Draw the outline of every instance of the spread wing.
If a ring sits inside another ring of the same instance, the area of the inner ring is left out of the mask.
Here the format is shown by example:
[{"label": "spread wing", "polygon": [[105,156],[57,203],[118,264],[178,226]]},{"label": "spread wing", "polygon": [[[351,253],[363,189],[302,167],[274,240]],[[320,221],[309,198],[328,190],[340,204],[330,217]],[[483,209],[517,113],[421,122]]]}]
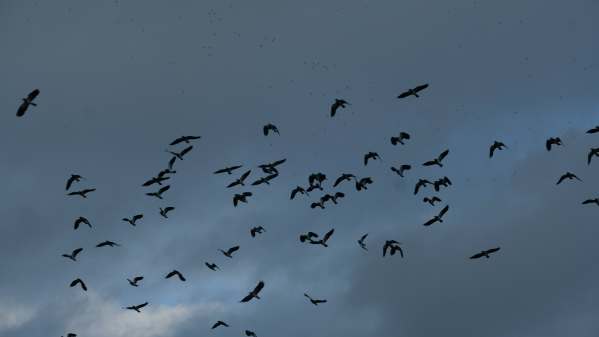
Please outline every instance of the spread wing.
[{"label": "spread wing", "polygon": [[480,252],[482,253],[478,253],[470,257],[470,259],[477,259],[485,255],[483,254],[485,253]]},{"label": "spread wing", "polygon": [[161,188],[160,188],[158,193],[161,194],[165,192],[170,189],[170,185],[166,185],[168,186],[165,186]]},{"label": "spread wing", "polygon": [[436,222],[437,221],[436,218],[434,218],[430,220],[423,224],[425,226],[429,226]]},{"label": "spread wing", "polygon": [[74,258],[84,249],[82,248],[79,248],[75,249],[72,253],[72,257]]},{"label": "spread wing", "polygon": [[500,247],[496,247],[498,248],[494,248],[487,250],[487,252],[488,254],[496,252],[500,250]]},{"label": "spread wing", "polygon": [[171,147],[173,145],[175,145],[184,141],[185,141],[185,137],[180,137],[176,139],[170,143]]},{"label": "spread wing", "polygon": [[256,286],[252,293],[255,295],[256,295],[263,289],[264,285],[265,285],[263,281],[259,281],[259,282]]},{"label": "spread wing", "polygon": [[397,96],[398,99],[399,97],[399,99],[407,97],[411,95],[411,92],[410,91],[406,91]]},{"label": "spread wing", "polygon": [[70,177],[67,181],[66,186],[66,190],[70,190],[69,189],[74,181],[75,179],[74,177]]},{"label": "spread wing", "polygon": [[41,92],[37,89],[34,90],[28,94],[27,99],[30,101],[34,100],[39,94]]},{"label": "spread wing", "polygon": [[430,166],[435,165],[436,162],[434,161],[428,161],[424,163],[423,162],[423,166]]},{"label": "spread wing", "polygon": [[134,221],[139,220],[143,218],[143,214],[136,214],[138,215],[134,215],[133,220]]},{"label": "spread wing", "polygon": [[416,92],[419,92],[427,88],[428,88],[429,84],[422,84],[424,85],[420,85],[414,88],[415,93]]},{"label": "spread wing", "polygon": [[334,231],[334,228],[333,228],[324,235],[323,240],[325,242],[327,242],[329,238],[333,235]]},{"label": "spread wing", "polygon": [[231,254],[240,249],[240,246],[235,246],[230,248],[229,248],[227,252],[229,254]]},{"label": "spread wing", "polygon": [[169,170],[172,170],[175,162],[177,158],[178,157],[174,156],[169,160],[168,165]]},{"label": "spread wing", "polygon": [[368,234],[369,233],[365,234],[361,237],[360,241],[364,242],[363,241],[368,237]]},{"label": "spread wing", "polygon": [[438,160],[441,161],[448,155],[449,151],[449,149],[448,149],[444,151],[439,155]]},{"label": "spread wing", "polygon": [[132,280],[135,282],[137,282],[143,280],[144,278],[143,276],[140,276],[136,277]]},{"label": "spread wing", "polygon": [[240,178],[241,181],[245,180],[250,174],[251,172],[251,170],[249,170],[245,172]]},{"label": "spread wing", "polygon": [[447,205],[440,211],[439,216],[440,217],[441,217],[448,211],[449,207],[449,205]]},{"label": "spread wing", "polygon": [[547,151],[550,151],[551,149],[552,140],[550,139],[549,138],[546,142],[546,147]]},{"label": "spread wing", "polygon": [[330,114],[331,117],[335,117],[333,116],[335,115],[338,108],[339,108],[340,104],[337,100],[336,102],[331,105]]},{"label": "spread wing", "polygon": [[182,151],[180,154],[182,156],[183,156],[187,153],[193,149],[193,145],[191,145],[189,146],[183,150]]}]

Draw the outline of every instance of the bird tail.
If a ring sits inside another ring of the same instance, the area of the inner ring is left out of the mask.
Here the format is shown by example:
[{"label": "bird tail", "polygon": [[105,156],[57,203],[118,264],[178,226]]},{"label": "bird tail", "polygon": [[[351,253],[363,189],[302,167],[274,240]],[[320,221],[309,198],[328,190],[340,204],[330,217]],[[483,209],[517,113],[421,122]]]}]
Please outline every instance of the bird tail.
[{"label": "bird tail", "polygon": [[416,97],[421,97],[416,93],[414,93],[415,98]]}]

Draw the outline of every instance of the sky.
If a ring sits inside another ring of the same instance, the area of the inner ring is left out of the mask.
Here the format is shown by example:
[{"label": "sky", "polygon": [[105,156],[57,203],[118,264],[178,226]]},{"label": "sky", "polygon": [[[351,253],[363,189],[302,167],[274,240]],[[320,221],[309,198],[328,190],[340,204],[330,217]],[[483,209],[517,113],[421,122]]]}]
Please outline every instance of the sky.
[{"label": "sky", "polygon": [[[599,0],[462,1],[320,1],[58,0],[54,1],[0,0],[0,111],[3,193],[0,229],[0,336],[27,336],[136,337],[241,336],[248,329],[260,336],[316,337],[321,336],[590,337],[599,336],[598,207],[580,204],[585,199],[599,197],[599,158],[587,166],[588,149],[599,146],[599,134],[584,133],[599,124],[599,44]],[[203,136],[180,162],[162,201],[148,196],[141,184],[164,168],[170,158],[168,143],[182,135]],[[323,210],[309,208],[324,192],[288,199],[293,187],[307,186],[310,173],[325,172],[324,194],[341,190],[346,197]],[[287,158],[270,186],[225,187],[246,169],[252,169],[249,182],[263,176],[257,165]],[[357,192],[351,182],[334,189],[331,182],[343,172],[374,179],[367,191]],[[429,187],[414,197],[414,183],[420,178],[433,179],[448,176],[454,184],[436,193]],[[74,172],[87,178],[72,188],[98,188],[85,199],[66,196],[65,181]],[[299,235],[310,230],[321,234],[335,227],[328,248],[300,243]],[[38,105],[19,118],[14,115],[22,97],[39,87]],[[385,240],[400,241],[406,256],[381,257]],[[266,283],[259,300],[238,303],[261,279]],[[396,99],[399,92],[429,82],[419,98]],[[352,103],[331,119],[328,109],[336,97]],[[451,206],[442,223],[421,226],[445,205]],[[420,165],[449,148],[443,168]],[[470,255],[496,246],[502,249],[489,259],[469,260]],[[405,146],[392,146],[388,140],[403,130],[412,136]],[[251,190],[249,202],[233,208],[232,195]],[[215,175],[211,172],[230,165],[245,166],[233,175]],[[497,139],[509,147],[488,158],[489,146]],[[173,268],[183,272],[187,282],[163,279]],[[73,220],[82,215],[94,226],[73,230]],[[545,139],[560,136],[563,146],[546,151]],[[145,215],[135,228],[120,220],[138,213]],[[375,150],[382,158],[363,166],[363,154]],[[275,123],[281,135],[262,135],[262,126]],[[236,245],[241,247],[231,260],[217,251]],[[555,183],[566,170],[583,180]],[[303,296],[305,292],[329,302],[315,307]],[[402,179],[389,166],[413,165]],[[81,246],[77,263],[60,257]],[[122,307],[147,302],[151,303],[138,314]],[[88,292],[68,286],[76,278],[84,279]],[[424,195],[443,199],[435,208],[422,202]],[[177,208],[164,220],[157,211],[166,205]],[[143,274],[139,288],[131,287],[125,279]],[[252,239],[249,228],[264,225],[266,232]],[[95,248],[103,240],[116,241],[121,247]],[[229,323],[229,328],[209,329],[218,319]],[[367,252],[355,242],[366,232]],[[222,270],[211,272],[203,262],[215,262]]]}]

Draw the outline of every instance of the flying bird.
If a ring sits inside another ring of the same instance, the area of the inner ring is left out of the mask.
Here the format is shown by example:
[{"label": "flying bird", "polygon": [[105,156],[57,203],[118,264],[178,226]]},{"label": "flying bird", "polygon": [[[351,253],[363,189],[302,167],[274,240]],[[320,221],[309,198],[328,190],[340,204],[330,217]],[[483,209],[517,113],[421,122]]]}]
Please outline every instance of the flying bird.
[{"label": "flying bird", "polygon": [[490,254],[494,253],[500,250],[500,247],[496,247],[498,248],[488,249],[490,250],[484,250],[470,257],[470,259],[477,259],[483,257],[490,258]]},{"label": "flying bird", "polygon": [[211,329],[214,329],[220,326],[229,327],[229,325],[228,324],[224,322],[219,320],[220,321],[218,321],[213,325]]},{"label": "flying bird", "polygon": [[425,226],[429,226],[436,222],[443,222],[442,218],[449,208],[449,205],[446,205],[439,213],[439,214],[435,216],[430,220],[423,224]]},{"label": "flying bird", "polygon": [[411,165],[406,164],[402,164],[399,169],[396,168],[392,166],[390,170],[394,172],[398,175],[403,178],[404,176],[404,172],[411,169]]},{"label": "flying bird", "polygon": [[351,105],[348,102],[342,99],[335,99],[335,102],[331,105],[330,112],[330,116],[333,117],[334,117],[336,113],[339,108],[346,108],[347,105]]},{"label": "flying bird", "polygon": [[261,234],[266,231],[265,230],[263,227],[264,226],[258,226],[251,228],[250,231],[251,236],[254,237],[257,235],[255,234]]},{"label": "flying bird", "polygon": [[143,214],[137,214],[130,218],[123,218],[122,220],[126,222],[127,222],[133,226],[135,226],[137,221],[143,218]]},{"label": "flying bird", "polygon": [[431,166],[436,165],[440,167],[443,167],[442,160],[448,155],[449,151],[449,149],[443,151],[438,157],[432,160],[423,163],[423,166]]},{"label": "flying bird", "polygon": [[83,289],[81,290],[87,291],[87,287],[85,283],[79,278],[77,278],[70,283],[70,287],[74,287],[78,285]]},{"label": "flying bird", "polygon": [[246,178],[250,175],[251,171],[252,170],[248,170],[240,176],[241,177],[237,179],[228,185],[227,184],[227,188],[230,188],[238,185],[245,186],[245,184],[244,183]]},{"label": "flying bird", "polygon": [[190,143],[191,140],[194,140],[201,139],[201,136],[183,136],[176,139],[169,144],[172,146],[178,144],[182,142],[186,143]]},{"label": "flying bird", "polygon": [[[320,172],[316,172],[318,173],[314,173],[310,174],[308,178],[309,186],[314,188],[318,188],[322,190],[321,184],[327,179],[326,175]],[[310,189],[308,192],[311,191]]]},{"label": "flying bird", "polygon": [[90,222],[87,218],[80,216],[74,222],[74,230],[77,230],[81,224],[89,225],[87,226],[90,228],[92,228],[92,226]]},{"label": "flying bird", "polygon": [[169,207],[161,208],[160,207],[160,212],[159,212],[162,217],[167,218],[168,218],[167,213],[171,211],[175,210],[175,207],[167,206]]},{"label": "flying bird", "polygon": [[303,194],[301,195],[308,194],[308,193],[303,187],[299,186],[298,186],[292,190],[290,196],[290,200],[293,200],[297,194],[298,193]]},{"label": "flying bird", "polygon": [[316,306],[317,305],[322,303],[326,303],[328,301],[326,300],[314,299],[310,296],[308,294],[304,293],[304,296],[308,298],[312,304]]},{"label": "flying bird", "polygon": [[276,167],[286,162],[286,159],[280,159],[282,160],[278,160],[271,163],[264,164],[258,165],[259,169],[260,167],[264,173],[271,174],[278,174],[278,169],[277,171]]},{"label": "flying bird", "polygon": [[448,177],[445,176],[445,177],[439,179],[434,182],[433,185],[434,189],[438,192],[440,190],[440,186],[447,187],[451,185],[453,185],[452,184]]},{"label": "flying bird", "polygon": [[193,149],[193,145],[191,145],[187,147],[180,152],[176,152],[168,150],[165,151],[169,153],[171,154],[175,157],[180,160],[183,160],[184,155],[186,154]]},{"label": "flying bird", "polygon": [[99,248],[108,246],[111,247],[119,247],[120,245],[114,242],[110,241],[105,241],[96,245],[96,247],[100,247]]},{"label": "flying bird", "polygon": [[571,180],[576,179],[580,181],[583,181],[574,174],[570,172],[567,172],[561,176],[557,182],[556,185],[558,185],[563,181],[566,179],[567,179]]},{"label": "flying bird", "polygon": [[429,84],[423,84],[410,89],[404,92],[397,96],[398,100],[399,99],[405,98],[411,96],[420,97],[417,93],[429,87]]},{"label": "flying bird", "polygon": [[144,279],[144,277],[142,276],[137,276],[132,279],[128,279],[127,277],[127,280],[131,286],[138,287],[138,282]]},{"label": "flying bird", "polygon": [[595,156],[599,157],[599,148],[591,148],[588,155],[587,161],[588,165],[590,165],[592,158]]},{"label": "flying bird", "polygon": [[593,203],[597,205],[598,207],[599,205],[599,198],[596,198],[592,199],[588,199],[582,202],[583,205],[593,204]]},{"label": "flying bird", "polygon": [[351,181],[351,179],[355,179],[356,178],[355,175],[347,173],[343,173],[340,177],[336,179],[333,185],[333,187],[337,187],[341,182],[346,181]]},{"label": "flying bird", "polygon": [[263,131],[264,136],[268,136],[269,132],[272,131],[272,132],[278,134],[276,135],[280,135],[278,128],[274,125],[270,123],[265,125],[264,124]]},{"label": "flying bird", "polygon": [[71,174],[68,180],[67,181],[66,186],[66,190],[69,190],[71,186],[74,182],[80,182],[81,178],[82,179],[84,178],[80,175],[76,174]]},{"label": "flying bird", "polygon": [[318,202],[315,202],[311,203],[310,207],[313,209],[317,208],[324,209],[325,209],[325,206],[323,201],[322,200]]},{"label": "flying bird", "polygon": [[16,116],[21,117],[23,116],[28,109],[30,105],[33,106],[37,106],[37,104],[32,101],[39,95],[40,91],[39,89],[35,89],[29,93],[26,98],[22,98],[22,102],[18,109]]},{"label": "flying bird", "polygon": [[249,302],[252,298],[260,299],[259,295],[258,297],[259,292],[263,289],[264,285],[265,285],[263,281],[259,281],[259,282],[252,291],[248,293],[248,295],[243,298],[240,302],[240,303]]},{"label": "flying bird", "polygon": [[400,131],[399,136],[392,136],[390,139],[391,144],[395,146],[398,144],[405,145],[404,140],[408,140],[411,138],[409,134],[406,132],[401,132]]},{"label": "flying bird", "polygon": [[435,202],[441,202],[442,200],[436,196],[434,196],[430,198],[429,197],[425,197],[423,200],[423,202],[428,203],[432,206],[436,205],[435,204]]},{"label": "flying bird", "polygon": [[153,177],[145,182],[145,183],[141,185],[145,187],[155,184],[162,185],[162,182],[171,178],[167,176],[159,176],[157,177]]},{"label": "flying bird", "polygon": [[562,142],[560,138],[558,137],[552,137],[546,140],[546,147],[547,151],[550,151],[552,146],[553,145],[557,146],[561,146],[562,144]]},{"label": "flying bird", "polygon": [[334,228],[333,228],[324,235],[322,239],[316,240],[310,240],[309,243],[314,244],[319,244],[325,247],[328,247],[327,241],[330,239],[334,232]]},{"label": "flying bird", "polygon": [[179,271],[175,270],[174,270],[170,272],[165,276],[165,279],[168,279],[174,276],[177,276],[181,282],[182,281],[185,282],[186,280],[186,279]]},{"label": "flying bird", "polygon": [[226,173],[230,175],[231,175],[233,171],[234,171],[242,167],[244,165],[235,165],[237,166],[232,166],[217,170],[212,173],[217,174]]},{"label": "flying bird", "polygon": [[368,162],[370,159],[375,160],[381,160],[380,156],[375,152],[368,152],[368,153],[364,155],[364,163],[365,167],[368,163]]},{"label": "flying bird", "polygon": [[368,233],[367,233],[363,235],[357,242],[361,248],[367,251],[368,250],[365,243],[365,241],[366,237],[367,239]]},{"label": "flying bird", "polygon": [[268,185],[270,185],[270,180],[274,179],[274,178],[278,177],[278,173],[273,173],[275,174],[271,174],[265,177],[262,177],[255,181],[250,185],[255,186],[256,186],[264,183]]},{"label": "flying bird", "polygon": [[420,189],[421,187],[425,187],[430,184],[431,185],[433,185],[433,183],[428,180],[424,179],[419,179],[415,186],[414,193],[414,195],[416,195]]},{"label": "flying bird", "polygon": [[386,241],[383,247],[383,257],[385,257],[387,253],[388,249],[390,254],[391,255],[395,255],[396,252],[399,251],[400,255],[403,259],[404,253],[401,247],[400,248],[400,243],[394,240],[386,240]]},{"label": "flying bird", "polygon": [[162,200],[163,199],[162,194],[170,189],[170,185],[166,185],[166,186],[160,188],[158,191],[154,192],[146,193],[146,195],[155,197]]},{"label": "flying bird", "polygon": [[494,142],[490,147],[489,153],[489,157],[492,158],[494,154],[495,150],[502,150],[508,147],[503,143],[498,141],[494,141]]},{"label": "flying bird", "polygon": [[139,313],[142,312],[139,310],[148,305],[148,302],[144,302],[144,303],[138,305],[134,305],[127,307],[123,308],[126,309],[135,311]]},{"label": "flying bird", "polygon": [[253,195],[252,194],[251,192],[244,192],[240,194],[235,194],[233,198],[233,203],[235,208],[237,206],[239,202],[247,203],[247,198]]},{"label": "flying bird", "polygon": [[356,189],[357,191],[366,190],[368,189],[367,186],[368,185],[373,183],[373,181],[371,177],[364,177],[366,178],[362,178],[359,180],[356,179]]},{"label": "flying bird", "polygon": [[175,174],[176,172],[177,171],[173,171],[172,168],[166,168],[168,169],[161,170],[158,175],[157,178],[167,178],[168,180],[167,174]]},{"label": "flying bird", "polygon": [[216,271],[217,269],[221,270],[220,269],[215,263],[211,263],[205,262],[205,265],[210,269],[213,271]]},{"label": "flying bird", "polygon": [[66,195],[73,196],[78,195],[82,197],[83,198],[87,198],[87,194],[93,192],[97,190],[94,188],[90,188],[92,189],[85,189],[78,191],[71,192]]},{"label": "flying bird", "polygon": [[79,253],[84,249],[82,248],[78,248],[74,250],[73,250],[71,254],[62,254],[63,257],[71,259],[73,261],[77,261],[76,258]]},{"label": "flying bird", "polygon": [[235,246],[230,248],[226,251],[219,249],[219,251],[225,255],[227,257],[231,258],[233,257],[232,254],[240,249],[240,246]]}]

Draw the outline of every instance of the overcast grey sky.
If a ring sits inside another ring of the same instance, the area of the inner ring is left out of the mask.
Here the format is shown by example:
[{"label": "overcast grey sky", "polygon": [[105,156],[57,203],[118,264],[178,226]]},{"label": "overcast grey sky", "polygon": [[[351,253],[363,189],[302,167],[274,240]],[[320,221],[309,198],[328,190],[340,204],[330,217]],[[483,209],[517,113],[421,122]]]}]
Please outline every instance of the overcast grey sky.
[{"label": "overcast grey sky", "polygon": [[[60,336],[72,331],[82,337],[144,337],[241,336],[247,328],[259,336],[562,337],[599,336],[598,206],[581,206],[583,199],[599,197],[599,162],[586,165],[588,149],[599,146],[599,135],[587,135],[584,131],[599,124],[599,0],[461,1],[306,1],[0,0],[0,144],[4,159],[0,172],[4,180],[0,239],[0,336]],[[347,196],[336,206],[316,211],[308,207],[321,193],[289,201],[289,192],[297,185],[306,186],[309,173],[326,173],[325,191],[332,192],[332,181],[343,172],[374,178],[368,191],[359,192],[349,183],[337,188]],[[167,165],[167,145],[182,134],[203,136],[181,163],[163,202],[146,196],[141,184]],[[225,189],[236,176],[215,176],[213,170],[239,163],[252,170],[251,181],[263,175],[255,166],[287,157],[271,186]],[[422,202],[433,190],[412,194],[417,179],[449,176],[454,185],[438,193],[444,203],[434,208]],[[65,196],[64,183],[72,172],[88,178],[74,187],[97,187],[87,200]],[[298,235],[308,231],[324,232],[336,228],[328,248],[299,243]],[[14,117],[22,96],[39,87],[38,105],[21,118]],[[407,257],[381,257],[382,244],[390,238],[401,242]],[[423,83],[431,83],[421,98],[395,99],[401,91]],[[241,305],[240,300],[260,279],[266,282],[261,298]],[[443,224],[421,226],[446,203],[451,206]],[[503,249],[490,259],[468,260],[471,254],[498,245]],[[352,105],[329,118],[329,106],[335,98],[346,98]],[[388,139],[403,130],[413,135],[406,146],[393,147]],[[232,194],[246,190],[254,192],[248,204],[232,207]],[[444,168],[420,166],[448,148]],[[488,147],[496,139],[510,147],[489,160]],[[561,137],[565,145],[547,153],[543,145],[548,137]],[[576,173],[584,182],[554,183],[566,170]],[[162,279],[171,270],[178,269],[189,279],[186,283]],[[262,136],[262,125],[270,122],[278,126],[281,136]],[[377,151],[383,159],[363,167],[362,158],[367,151]],[[73,231],[73,219],[85,215],[94,226]],[[135,229],[119,219],[138,213],[146,214]],[[411,163],[413,167],[402,180],[388,168]],[[305,291],[329,302],[316,308],[302,296]],[[75,263],[60,256],[78,247],[85,248]],[[123,310],[122,306],[151,302],[141,314]],[[227,259],[216,249],[242,246],[233,259]],[[88,292],[67,287],[78,276],[88,284]],[[176,206],[168,221],[159,216],[158,207]],[[268,232],[252,240],[250,227],[262,224]],[[140,288],[130,287],[125,278],[144,275]],[[105,239],[123,244],[118,248],[94,248]],[[368,253],[360,249],[355,240],[367,232]],[[209,330],[215,320],[226,320],[232,327]],[[216,262],[223,271],[211,272],[203,262]]]}]

